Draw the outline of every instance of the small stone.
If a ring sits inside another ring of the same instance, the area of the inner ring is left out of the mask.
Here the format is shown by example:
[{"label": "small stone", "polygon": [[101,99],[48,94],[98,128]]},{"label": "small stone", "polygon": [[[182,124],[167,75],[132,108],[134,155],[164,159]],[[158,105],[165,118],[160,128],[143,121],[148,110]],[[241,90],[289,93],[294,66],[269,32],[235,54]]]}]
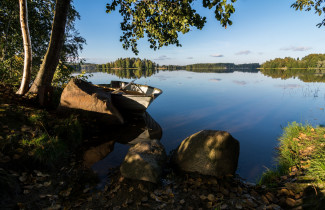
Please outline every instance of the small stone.
[{"label": "small stone", "polygon": [[145,196],[140,200],[143,202],[147,202],[148,200],[148,198],[149,197]]},{"label": "small stone", "polygon": [[21,182],[25,182],[27,179],[25,172],[23,175],[19,177],[19,179]]},{"label": "small stone", "polygon": [[60,204],[56,204],[52,206],[48,209],[55,210],[61,209],[61,205]]},{"label": "small stone", "polygon": [[215,200],[215,196],[213,194],[209,194],[207,197],[209,201],[214,201]]},{"label": "small stone", "polygon": [[281,195],[284,195],[289,196],[290,194],[289,190],[284,188],[279,191],[277,192]]},{"label": "small stone", "polygon": [[217,195],[216,196],[218,200],[223,200],[224,199],[224,195],[221,193],[217,193]]},{"label": "small stone", "polygon": [[218,182],[216,178],[212,178],[208,181],[213,185],[217,185],[218,183]]},{"label": "small stone", "polygon": [[294,196],[296,194],[291,190],[289,190],[289,194],[290,196]]},{"label": "small stone", "polygon": [[24,150],[21,148],[17,148],[15,151],[18,153],[22,153]]},{"label": "small stone", "polygon": [[220,188],[220,192],[226,196],[230,195],[229,194],[229,190],[225,189],[227,188],[221,187]]},{"label": "small stone", "polygon": [[286,200],[286,204],[291,207],[294,207],[296,205],[296,201],[295,200],[291,198],[287,198]]},{"label": "small stone", "polygon": [[142,192],[146,193],[149,191],[140,183],[138,186],[138,187]]},{"label": "small stone", "polygon": [[207,197],[205,195],[201,195],[200,198],[201,200],[205,200]]},{"label": "small stone", "polygon": [[222,204],[220,208],[221,209],[227,209],[228,207],[228,205],[226,204]]},{"label": "small stone", "polygon": [[180,203],[182,206],[185,202],[185,201],[184,199],[180,200],[179,204]]},{"label": "small stone", "polygon": [[168,205],[164,203],[165,204],[163,204],[159,206],[158,205],[158,209],[163,209]]},{"label": "small stone", "polygon": [[275,198],[273,194],[269,192],[265,195],[266,197],[270,202],[274,202],[274,198]]},{"label": "small stone", "polygon": [[257,206],[258,205],[254,202],[253,201],[253,200],[249,198],[245,200],[246,204],[250,207],[252,208],[256,208]]},{"label": "small stone", "polygon": [[4,156],[4,157],[0,159],[1,164],[2,163],[6,163],[10,161],[12,159],[8,156]]},{"label": "small stone", "polygon": [[208,209],[212,208],[212,202],[207,202],[207,208],[210,208]]},{"label": "small stone", "polygon": [[24,132],[31,130],[31,127],[24,125],[21,127],[21,131]]},{"label": "small stone", "polygon": [[251,190],[250,193],[253,197],[258,197],[259,195],[255,190]]},{"label": "small stone", "polygon": [[285,204],[286,202],[286,198],[282,196],[283,197],[279,198],[279,200],[278,204],[282,206],[287,204]]},{"label": "small stone", "polygon": [[229,194],[230,199],[231,198],[235,198],[236,196],[236,194],[232,192]]},{"label": "small stone", "polygon": [[21,156],[17,154],[14,154],[12,158],[15,160],[20,159]]},{"label": "small stone", "polygon": [[46,195],[42,194],[39,196],[41,199],[46,197]]},{"label": "small stone", "polygon": [[266,205],[264,204],[259,206],[255,209],[258,210],[266,210]]},{"label": "small stone", "polygon": [[47,182],[46,183],[45,181],[44,186],[47,187],[51,185],[51,181]]},{"label": "small stone", "polygon": [[303,204],[303,199],[299,199],[295,201],[295,205],[298,206]]},{"label": "small stone", "polygon": [[242,203],[236,203],[235,207],[237,208],[235,209],[242,209],[243,208],[241,204]]},{"label": "small stone", "polygon": [[243,193],[243,189],[239,186],[238,185],[237,193],[240,195]]},{"label": "small stone", "polygon": [[281,210],[282,208],[278,205],[274,204],[270,204],[272,205],[266,206],[266,210]]},{"label": "small stone", "polygon": [[265,197],[267,196],[262,195],[261,197],[263,202],[266,204],[269,204],[269,202],[267,198]]},{"label": "small stone", "polygon": [[295,197],[295,199],[297,199],[301,198],[301,195],[300,194],[296,194]]}]

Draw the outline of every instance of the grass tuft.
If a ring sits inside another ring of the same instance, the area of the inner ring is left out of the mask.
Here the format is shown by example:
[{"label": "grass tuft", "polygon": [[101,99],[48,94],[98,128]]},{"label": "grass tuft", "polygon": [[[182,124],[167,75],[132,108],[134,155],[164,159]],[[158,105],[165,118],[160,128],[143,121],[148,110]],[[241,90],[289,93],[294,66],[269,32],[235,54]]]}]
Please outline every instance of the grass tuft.
[{"label": "grass tuft", "polygon": [[263,173],[258,183],[270,186],[274,185],[279,178],[281,176],[289,174],[292,167],[303,168],[305,169],[307,174],[315,178],[320,181],[325,181],[325,130],[322,126],[315,129],[309,124],[304,125],[300,123],[293,122],[286,127],[284,129],[283,135],[279,139],[278,155],[276,160],[277,164],[276,168],[271,169],[267,169],[267,171]]}]

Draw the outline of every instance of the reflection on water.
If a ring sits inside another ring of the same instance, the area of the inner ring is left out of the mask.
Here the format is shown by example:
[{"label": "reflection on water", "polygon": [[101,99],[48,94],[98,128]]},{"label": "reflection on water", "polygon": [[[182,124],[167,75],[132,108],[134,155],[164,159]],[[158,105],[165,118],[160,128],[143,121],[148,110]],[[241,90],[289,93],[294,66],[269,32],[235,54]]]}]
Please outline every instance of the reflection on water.
[{"label": "reflection on water", "polygon": [[102,72],[115,75],[119,77],[117,78],[135,79],[140,79],[138,78],[145,77],[143,78],[149,77],[157,73],[159,73],[159,70],[150,68],[151,69],[115,69],[105,68],[100,70]]},{"label": "reflection on water", "polygon": [[[237,173],[242,177],[254,182],[265,169],[272,167],[275,154],[275,148],[278,144],[277,138],[283,133],[282,127],[287,126],[288,122],[296,121],[300,123],[308,122],[313,125],[325,124],[325,83],[321,83],[320,76],[304,75],[288,77],[288,71],[283,75],[279,75],[273,78],[259,72],[243,72],[219,73],[213,72],[201,73],[186,71],[160,71],[150,77],[144,77],[137,79],[136,83],[150,85],[165,91],[147,110],[153,118],[159,122],[164,134],[160,139],[165,148],[167,153],[178,147],[183,139],[203,129],[224,130],[230,132],[240,143],[240,155]],[[123,143],[145,139],[148,135],[144,129],[136,129],[136,134],[132,130],[134,126],[128,125],[128,127],[118,130],[111,131],[109,135],[115,142],[113,151],[105,158],[98,162],[93,164],[92,168],[102,173],[107,172],[107,168],[117,166],[121,163],[129,147],[124,144],[117,143],[118,138]],[[111,80],[119,80],[117,75],[102,73],[95,73],[89,80],[96,84],[110,83]],[[96,165],[106,161],[107,165],[103,167]],[[309,78],[307,82],[302,81],[301,78]],[[315,82],[310,82],[314,76]],[[115,135],[115,131],[122,134]],[[105,150],[111,146],[107,144]]]},{"label": "reflection on water", "polygon": [[325,74],[324,70],[316,69],[289,69],[285,70],[281,69],[262,69],[261,71],[264,75],[269,76],[273,78],[289,79],[290,78],[297,78],[304,82],[325,82]]},{"label": "reflection on water", "polygon": [[[84,165],[89,168],[93,168],[95,172],[97,172],[102,179],[106,174],[109,168],[117,166],[121,163],[124,158],[123,154],[120,150],[122,145],[133,145],[139,142],[146,141],[150,141],[154,139],[160,140],[162,136],[162,130],[159,124],[146,112],[140,117],[130,119],[123,125],[115,126],[111,129],[107,127],[107,136],[103,142],[100,141],[95,144],[90,146],[84,153]],[[118,156],[117,158],[115,154],[111,155],[116,147],[118,148],[117,152]],[[124,146],[124,154],[126,149],[127,151],[128,146]],[[118,161],[115,159],[119,159]]]}]

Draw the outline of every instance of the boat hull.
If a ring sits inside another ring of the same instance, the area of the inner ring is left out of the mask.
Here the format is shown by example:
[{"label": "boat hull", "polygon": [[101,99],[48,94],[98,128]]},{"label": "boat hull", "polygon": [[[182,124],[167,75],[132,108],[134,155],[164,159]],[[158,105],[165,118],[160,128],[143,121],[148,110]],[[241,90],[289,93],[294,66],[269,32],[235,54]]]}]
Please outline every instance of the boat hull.
[{"label": "boat hull", "polygon": [[162,90],[150,86],[137,84],[119,81],[113,81],[108,85],[100,85],[100,86],[112,88],[114,90],[122,89],[124,91],[111,91],[112,101],[115,107],[122,112],[132,113],[137,114],[141,114],[146,111],[150,104],[161,94],[162,94]]}]

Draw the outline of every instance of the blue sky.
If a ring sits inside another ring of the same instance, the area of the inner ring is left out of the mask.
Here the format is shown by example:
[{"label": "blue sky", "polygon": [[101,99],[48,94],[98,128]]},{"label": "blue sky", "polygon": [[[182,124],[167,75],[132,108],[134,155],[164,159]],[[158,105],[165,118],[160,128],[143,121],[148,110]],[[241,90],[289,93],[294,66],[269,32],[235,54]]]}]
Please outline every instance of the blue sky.
[{"label": "blue sky", "polygon": [[241,63],[251,63],[256,62],[261,63],[278,57],[282,58],[287,56],[296,58],[305,56],[312,53],[325,53],[325,27],[319,28],[315,25],[322,21],[322,16],[319,16],[313,12],[297,11],[289,7],[295,0],[239,0],[234,4],[236,11],[232,17],[233,25],[224,30],[214,17],[214,11],[206,9],[201,7],[202,0],[195,2],[194,7],[200,14],[207,17],[207,22],[203,30],[198,30],[194,28],[188,33],[179,37],[182,47],[171,46],[165,47],[155,51],[149,48],[148,42],[144,39],[138,41],[138,47],[140,52],[138,56],[134,55],[131,50],[126,51],[122,47],[122,43],[119,42],[119,38],[122,33],[120,29],[120,23],[122,19],[117,10],[107,15],[105,6],[108,0],[98,0],[94,1],[86,0],[75,0],[74,5],[81,16],[81,20],[77,21],[76,27],[87,42],[80,56],[86,59],[87,62],[102,63],[110,62],[122,57],[133,57],[146,58],[162,65],[167,64],[174,64],[183,65],[197,63],[210,63],[229,62],[238,64]]}]

